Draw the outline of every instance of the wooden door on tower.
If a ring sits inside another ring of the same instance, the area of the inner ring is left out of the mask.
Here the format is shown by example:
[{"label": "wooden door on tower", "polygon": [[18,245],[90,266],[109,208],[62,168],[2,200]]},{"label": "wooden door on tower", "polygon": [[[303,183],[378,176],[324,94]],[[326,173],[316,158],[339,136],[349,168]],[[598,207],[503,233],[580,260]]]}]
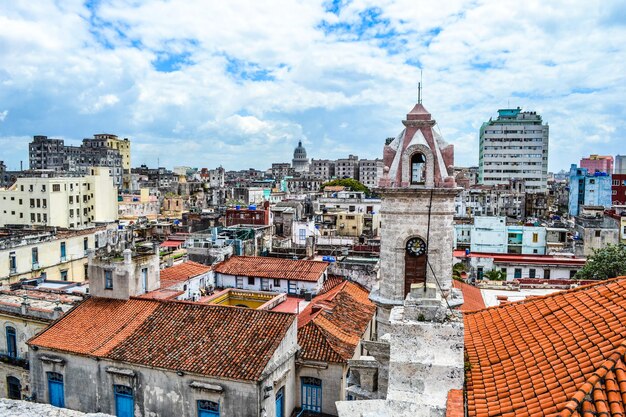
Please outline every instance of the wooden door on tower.
[{"label": "wooden door on tower", "polygon": [[427,258],[425,254],[419,256],[415,256],[409,253],[405,253],[405,283],[404,294],[405,298],[410,291],[412,284],[419,283],[426,283],[426,272],[427,264],[426,260]]}]

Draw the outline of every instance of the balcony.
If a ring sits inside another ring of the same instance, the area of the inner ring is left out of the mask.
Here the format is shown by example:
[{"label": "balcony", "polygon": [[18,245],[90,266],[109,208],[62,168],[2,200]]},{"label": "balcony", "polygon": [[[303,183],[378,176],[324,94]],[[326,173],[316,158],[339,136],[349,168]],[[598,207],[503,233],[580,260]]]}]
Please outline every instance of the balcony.
[{"label": "balcony", "polygon": [[27,357],[22,357],[15,353],[10,353],[6,351],[0,351],[0,362],[10,365],[20,367],[26,370],[29,370],[29,362]]}]

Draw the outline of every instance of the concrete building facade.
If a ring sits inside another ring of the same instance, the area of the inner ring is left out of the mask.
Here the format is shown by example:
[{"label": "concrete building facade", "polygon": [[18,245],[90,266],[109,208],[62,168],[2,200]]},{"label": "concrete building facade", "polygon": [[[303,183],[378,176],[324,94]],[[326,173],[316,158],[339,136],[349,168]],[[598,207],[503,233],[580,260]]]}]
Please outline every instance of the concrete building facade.
[{"label": "concrete building facade", "polygon": [[480,130],[479,169],[479,180],[481,184],[488,185],[506,184],[510,179],[514,178],[526,180],[526,192],[541,192],[547,190],[549,130],[548,125],[543,123],[541,116],[534,112],[523,112],[519,107],[515,109],[498,109],[498,119],[483,123]]},{"label": "concrete building facade", "polygon": [[34,136],[33,140],[29,145],[29,160],[31,169],[62,171],[79,174],[87,174],[93,166],[107,168],[114,181],[115,187],[123,187],[125,182],[128,188],[130,184],[130,141],[126,138],[122,140],[112,134],[97,134],[92,138],[85,138],[80,146],[65,146],[63,139],[52,139],[45,136]]}]

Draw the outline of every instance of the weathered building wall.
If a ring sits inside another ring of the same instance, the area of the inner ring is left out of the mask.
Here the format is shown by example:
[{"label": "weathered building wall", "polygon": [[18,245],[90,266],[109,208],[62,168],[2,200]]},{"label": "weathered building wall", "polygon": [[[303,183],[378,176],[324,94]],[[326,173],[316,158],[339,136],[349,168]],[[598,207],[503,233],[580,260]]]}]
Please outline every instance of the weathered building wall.
[{"label": "weathered building wall", "polygon": [[298,368],[297,389],[298,393],[297,396],[298,406],[302,407],[302,388],[301,377],[314,377],[322,380],[322,413],[333,415],[337,415],[337,410],[335,404],[336,401],[345,400],[346,379],[348,367],[343,364],[330,363],[328,364],[319,364],[315,367],[311,366],[303,365]]},{"label": "weathered building wall", "polygon": [[[134,388],[135,417],[182,416],[196,417],[197,413],[197,400],[207,400],[219,402],[221,415],[228,416],[260,416],[261,401],[259,384],[205,377],[186,373],[181,376],[172,371],[153,369],[132,364],[118,363],[108,360],[100,360],[82,356],[56,352],[40,348],[38,351],[31,351],[31,361],[32,389],[37,402],[49,402],[46,373],[50,371],[61,373],[64,377],[65,403],[67,408],[85,412],[102,412],[115,414],[114,384],[125,385]],[[199,382],[212,389],[191,387],[192,382]],[[62,361],[64,363],[55,363],[46,358]],[[120,374],[119,370],[133,375],[129,376]],[[118,370],[113,373],[111,367]]]}]

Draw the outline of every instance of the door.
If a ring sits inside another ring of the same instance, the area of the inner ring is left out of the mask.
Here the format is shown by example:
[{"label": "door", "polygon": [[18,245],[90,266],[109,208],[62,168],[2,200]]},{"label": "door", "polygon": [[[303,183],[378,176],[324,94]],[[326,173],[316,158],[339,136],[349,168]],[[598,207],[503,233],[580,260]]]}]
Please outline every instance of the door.
[{"label": "door", "polygon": [[133,390],[131,387],[120,385],[114,385],[115,403],[116,417],[134,417],[134,407]]},{"label": "door", "polygon": [[219,417],[220,413],[219,408],[219,403],[211,401],[205,400],[197,400],[198,412],[198,417]]},{"label": "door", "polygon": [[147,272],[147,268],[142,268],[141,272],[142,288],[142,292],[145,293],[147,292],[148,283],[147,282],[147,276],[148,276]]},{"label": "door", "polygon": [[425,254],[414,256],[406,252],[405,257],[405,284],[404,295],[406,296],[410,291],[412,284],[422,283],[426,283],[427,267],[427,258]]},{"label": "door", "polygon": [[7,376],[7,394],[9,399],[21,400],[21,384],[19,379],[15,377],[11,376]]},{"label": "door", "polygon": [[65,407],[64,398],[64,390],[63,375],[55,372],[47,372],[48,381],[49,401],[50,405],[57,407],[63,408]]},{"label": "door", "polygon": [[281,387],[278,391],[276,395],[276,417],[284,417],[284,387]]},{"label": "door", "polygon": [[322,381],[319,379],[311,377],[302,377],[301,381],[302,387],[302,392],[301,396],[302,400],[302,409],[305,410],[314,412],[321,413],[322,397]]},{"label": "door", "polygon": [[292,281],[288,281],[288,294],[296,294],[297,292],[297,286],[296,282]]}]

